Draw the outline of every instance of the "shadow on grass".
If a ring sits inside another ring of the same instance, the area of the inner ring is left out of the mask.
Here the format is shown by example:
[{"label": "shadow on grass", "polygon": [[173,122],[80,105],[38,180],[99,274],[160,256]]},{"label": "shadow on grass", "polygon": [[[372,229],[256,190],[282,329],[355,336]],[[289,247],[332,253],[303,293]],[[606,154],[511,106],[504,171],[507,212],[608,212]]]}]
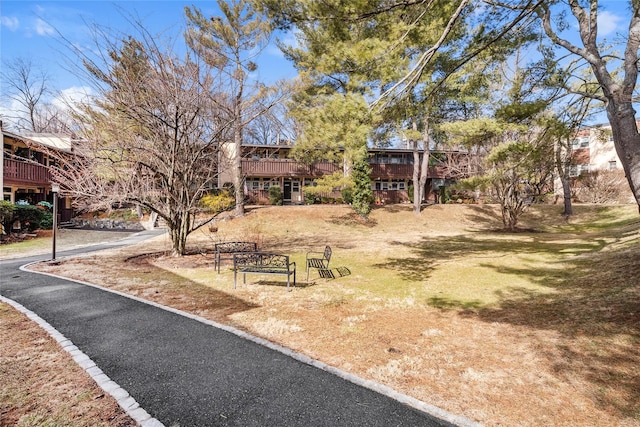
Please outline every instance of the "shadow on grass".
[{"label": "shadow on grass", "polygon": [[336,225],[347,226],[362,226],[372,228],[378,225],[377,221],[370,216],[364,217],[354,211],[350,211],[347,214],[338,216],[331,216],[327,221],[328,223]]},{"label": "shadow on grass", "polygon": [[[507,285],[495,292],[499,303],[487,306],[473,300],[473,284],[469,284],[470,300],[460,300],[450,297],[434,296],[428,299],[428,304],[439,309],[459,310],[459,315],[489,323],[503,323],[540,330],[556,332],[558,339],[536,346],[555,371],[557,376],[570,382],[579,378],[593,385],[588,391],[603,410],[613,410],[625,417],[640,419],[640,283],[640,242],[628,240],[638,235],[638,226],[616,230],[615,239],[600,237],[594,232],[592,239],[563,239],[562,235],[540,233],[512,236],[483,234],[429,239],[410,245],[415,257],[391,259],[375,267],[394,270],[405,280],[422,281],[440,264],[472,257],[479,261],[475,265],[514,277],[521,277],[551,290],[543,293]],[[531,254],[533,259],[542,254],[551,259],[558,256],[545,267],[529,267],[526,262],[526,254]],[[523,265],[502,265],[498,258],[519,253]],[[611,241],[626,241],[626,245],[610,245]]]},{"label": "shadow on grass", "polygon": [[[250,280],[248,277],[247,281],[247,285],[253,285],[268,286],[281,287],[286,288],[287,284],[286,279],[284,281],[270,280],[266,280],[262,279]],[[316,284],[313,282],[308,282],[300,281],[296,280],[295,286],[292,281],[289,288],[305,288],[310,287]],[[238,287],[243,286],[247,286],[241,283],[238,283]]]},{"label": "shadow on grass", "polygon": [[[456,259],[470,257],[490,260],[515,254],[541,253],[555,255],[576,255],[601,250],[607,243],[605,239],[594,239],[588,242],[581,242],[561,241],[551,235],[536,232],[532,233],[519,232],[510,237],[507,233],[490,234],[484,233],[473,234],[462,236],[450,236],[435,238],[424,238],[420,243],[412,244],[391,241],[390,245],[409,246],[413,251],[415,256],[411,258],[390,258],[386,262],[373,265],[378,268],[396,271],[403,279],[413,281],[421,281],[426,279],[436,266]],[[523,266],[522,273],[526,275],[539,275],[546,279],[554,270],[531,270]],[[492,263],[486,263],[491,267],[497,265]]]},{"label": "shadow on grass", "polygon": [[[551,281],[555,293],[542,295],[520,289],[513,289],[500,293],[500,305],[493,308],[481,308],[473,315],[483,321],[505,323],[544,330],[552,330],[561,334],[556,350],[560,356],[551,352],[546,356],[560,378],[582,377],[594,386],[594,398],[602,408],[614,408],[623,416],[640,419],[640,298],[640,259],[638,252],[640,245],[636,244],[633,248],[608,252],[597,252],[573,262],[571,275],[563,280]],[[534,279],[541,282],[545,281],[544,272],[509,271],[514,274],[527,274]]]},{"label": "shadow on grass", "polygon": [[168,257],[163,260],[167,265],[163,268],[152,263],[166,252],[155,252],[136,255],[126,258],[124,263],[117,266],[121,271],[115,272],[116,276],[129,278],[131,283],[128,291],[135,290],[139,296],[192,313],[201,315],[206,312],[206,317],[212,320],[219,321],[226,320],[230,315],[260,307],[260,305],[249,302],[232,294],[233,278],[229,282],[229,293],[196,282],[179,275],[173,273],[171,269],[178,266],[182,267],[197,268],[210,267],[212,275],[217,275],[213,268],[213,263],[206,257],[195,255],[178,258]]},{"label": "shadow on grass", "polygon": [[451,298],[435,296],[427,299],[429,305],[436,308],[445,309],[462,309],[466,310],[477,309],[483,306],[482,302],[478,300],[470,301],[459,301]]}]

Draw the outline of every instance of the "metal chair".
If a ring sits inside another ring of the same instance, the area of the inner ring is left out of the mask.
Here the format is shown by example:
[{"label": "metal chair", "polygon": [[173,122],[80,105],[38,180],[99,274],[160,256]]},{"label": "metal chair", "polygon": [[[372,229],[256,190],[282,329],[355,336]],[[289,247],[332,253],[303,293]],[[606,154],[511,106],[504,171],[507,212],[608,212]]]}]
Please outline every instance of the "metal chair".
[{"label": "metal chair", "polygon": [[332,254],[332,250],[330,246],[326,246],[323,253],[317,252],[308,252],[306,255],[306,261],[307,283],[309,279],[309,270],[312,268],[318,269],[320,273],[321,277],[324,277],[322,273],[328,270],[330,260]]}]

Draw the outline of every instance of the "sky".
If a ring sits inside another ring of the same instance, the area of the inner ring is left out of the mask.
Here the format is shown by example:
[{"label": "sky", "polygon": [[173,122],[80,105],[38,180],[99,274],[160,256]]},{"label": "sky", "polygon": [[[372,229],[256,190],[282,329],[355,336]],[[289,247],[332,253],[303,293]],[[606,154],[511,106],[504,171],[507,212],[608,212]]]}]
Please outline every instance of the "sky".
[{"label": "sky", "polygon": [[[182,40],[181,35],[186,25],[184,7],[193,5],[209,15],[219,15],[216,2],[199,0],[184,1],[176,0],[131,0],[127,1],[109,0],[69,0],[65,1],[49,0],[32,1],[26,0],[0,0],[0,61],[1,65],[16,58],[26,59],[47,72],[51,86],[56,90],[68,95],[81,92],[82,82],[70,73],[63,57],[68,54],[68,49],[61,41],[60,34],[67,40],[79,46],[89,47],[90,28],[94,23],[124,32],[131,32],[131,19],[141,21],[152,34],[161,34]],[[601,10],[599,14],[599,35],[608,39],[618,39],[628,23],[628,0],[600,0]],[[295,77],[296,71],[274,44],[264,51],[258,62],[258,78],[265,83],[271,83],[279,79]],[[4,97],[0,97],[0,111],[7,108]]]},{"label": "sky", "polygon": [[[126,33],[132,33],[130,20],[141,21],[151,34],[172,37],[182,42],[182,33],[186,27],[185,6],[194,6],[199,9],[206,15],[220,15],[216,1],[212,0],[204,1],[192,0],[188,1],[172,0],[131,0],[127,1],[109,0],[69,0],[65,1],[47,0],[34,1],[22,0],[0,0],[0,60],[3,67],[6,62],[19,58],[31,61],[33,65],[46,71],[53,89],[67,95],[71,95],[82,92],[82,82],[70,72],[64,56],[69,57],[70,53],[61,37],[74,44],[88,48],[90,44],[91,28],[95,24]],[[292,64],[287,61],[273,42],[261,55],[258,61],[257,79],[265,83],[272,83],[280,79],[295,77],[296,72]],[[0,108],[10,108],[5,103]]]}]

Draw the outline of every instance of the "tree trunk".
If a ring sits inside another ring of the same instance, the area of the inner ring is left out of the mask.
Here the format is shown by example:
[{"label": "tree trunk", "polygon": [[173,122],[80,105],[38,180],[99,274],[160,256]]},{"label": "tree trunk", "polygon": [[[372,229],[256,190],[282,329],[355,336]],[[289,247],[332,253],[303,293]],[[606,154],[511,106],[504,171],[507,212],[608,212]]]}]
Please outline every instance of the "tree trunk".
[{"label": "tree trunk", "polygon": [[170,235],[172,242],[172,256],[183,256],[186,252],[186,244],[187,238],[190,232],[190,214],[184,215],[177,215],[171,223],[169,223],[170,227]]},{"label": "tree trunk", "polygon": [[563,190],[564,208],[563,215],[567,218],[573,215],[572,203],[571,190],[570,180],[566,177],[563,176],[561,179]]},{"label": "tree trunk", "polygon": [[[234,102],[234,116],[233,133],[234,141],[233,172],[236,204],[235,215],[239,217],[244,215],[245,211],[244,201],[245,197],[244,190],[244,182],[242,170],[242,154],[243,132],[242,102],[243,94],[243,81],[240,81],[239,87]],[[240,73],[242,73],[242,69],[238,67]]]},{"label": "tree trunk", "polygon": [[640,211],[640,138],[635,117],[635,112],[630,102],[618,103],[614,101],[610,101],[607,105],[606,109],[608,118],[612,129],[613,139],[616,151],[620,159],[628,182]]},{"label": "tree trunk", "polygon": [[420,156],[418,148],[418,141],[412,141],[413,147],[413,173],[412,177],[413,183],[413,199],[414,197],[413,210],[414,214],[419,215],[420,213],[422,197],[422,191],[420,187]]},{"label": "tree trunk", "polygon": [[236,203],[235,214],[237,216],[243,216],[245,212],[244,205],[244,181],[242,171],[242,133],[238,130],[234,130],[233,159],[233,177],[235,193],[235,199]]},{"label": "tree trunk", "polygon": [[[423,200],[425,195],[425,187],[427,180],[429,161],[430,154],[429,145],[429,135],[430,131],[429,126],[430,123],[428,114],[424,116],[423,132],[423,140],[422,155],[420,173],[420,204]],[[418,209],[420,206],[418,204]]]},{"label": "tree trunk", "polygon": [[[423,201],[425,193],[425,187],[427,178],[429,159],[428,137],[429,138],[428,116],[425,116],[425,126],[423,130],[422,152],[421,153],[419,141],[416,140],[412,141],[413,156],[414,160],[413,167],[413,174],[412,178],[414,187],[413,192],[414,197],[413,210],[414,214],[420,215],[421,211],[421,205]],[[417,124],[415,120],[413,120],[412,127],[414,132],[417,132]]]},{"label": "tree trunk", "polygon": [[571,191],[571,185],[569,177],[569,174],[571,162],[571,143],[568,139],[566,142],[566,147],[561,140],[556,143],[555,153],[556,161],[556,168],[560,177],[563,190],[564,209],[563,214],[567,218],[573,214]]}]

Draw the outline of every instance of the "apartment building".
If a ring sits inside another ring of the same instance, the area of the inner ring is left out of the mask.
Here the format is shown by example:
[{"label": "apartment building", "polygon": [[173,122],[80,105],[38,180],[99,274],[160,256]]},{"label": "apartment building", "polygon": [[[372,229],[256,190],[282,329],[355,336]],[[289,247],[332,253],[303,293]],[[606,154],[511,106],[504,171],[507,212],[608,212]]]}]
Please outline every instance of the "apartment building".
[{"label": "apartment building", "polygon": [[[3,199],[15,203],[25,202],[31,204],[36,204],[42,201],[52,202],[50,167],[57,166],[56,160],[49,153],[53,151],[70,153],[72,148],[71,137],[49,134],[28,134],[20,135],[2,129],[3,146],[0,165],[0,185],[2,189]],[[68,221],[73,214],[69,198],[59,198],[59,217],[61,221]]]},{"label": "apartment building", "polygon": [[580,130],[572,140],[573,162],[571,169],[570,176],[577,177],[584,173],[588,173],[594,171],[608,171],[623,170],[622,165],[616,152],[611,131],[611,126],[607,124],[602,124],[589,127]]},{"label": "apartment building", "polygon": [[[74,140],[68,136],[49,134],[16,134],[2,129],[3,144],[0,181],[3,191],[3,199],[16,203],[23,202],[34,204],[43,201],[52,202],[50,167],[57,167],[56,159],[61,156],[51,156],[52,150],[59,154],[72,153]],[[243,145],[241,166],[245,184],[245,190],[249,203],[264,204],[269,203],[268,189],[277,184],[282,190],[284,204],[305,204],[304,187],[313,185],[316,179],[344,169],[342,163],[322,161],[309,164],[297,161],[289,156],[293,145]],[[408,149],[369,149],[369,158],[374,202],[382,204],[408,202],[413,173],[414,153]],[[425,201],[437,200],[440,188],[451,184],[466,174],[455,160],[466,154],[458,152],[435,151],[430,153],[429,165],[425,190]],[[73,214],[69,198],[59,198],[59,217],[61,221],[69,221]],[[233,182],[229,168],[224,168],[219,178],[220,188]],[[325,196],[330,200],[341,199],[341,194],[336,192]],[[452,163],[456,163],[457,167],[451,167]]]},{"label": "apartment building", "polygon": [[[242,170],[245,180],[245,192],[250,203],[268,204],[268,191],[271,186],[278,185],[282,190],[284,204],[305,204],[303,187],[314,185],[315,179],[344,170],[341,163],[322,161],[311,164],[302,163],[290,157],[291,145],[243,145]],[[397,203],[409,201],[409,187],[412,183],[414,156],[412,150],[402,149],[369,149],[369,162],[371,169],[372,189],[376,203]],[[440,186],[446,186],[465,175],[460,168],[450,168],[451,160],[465,155],[459,152],[438,151],[430,153],[425,196],[427,200],[436,200]],[[232,180],[231,174],[222,172],[220,179],[220,186],[230,185]],[[337,199],[341,197],[339,193],[325,195],[329,198]]]}]

